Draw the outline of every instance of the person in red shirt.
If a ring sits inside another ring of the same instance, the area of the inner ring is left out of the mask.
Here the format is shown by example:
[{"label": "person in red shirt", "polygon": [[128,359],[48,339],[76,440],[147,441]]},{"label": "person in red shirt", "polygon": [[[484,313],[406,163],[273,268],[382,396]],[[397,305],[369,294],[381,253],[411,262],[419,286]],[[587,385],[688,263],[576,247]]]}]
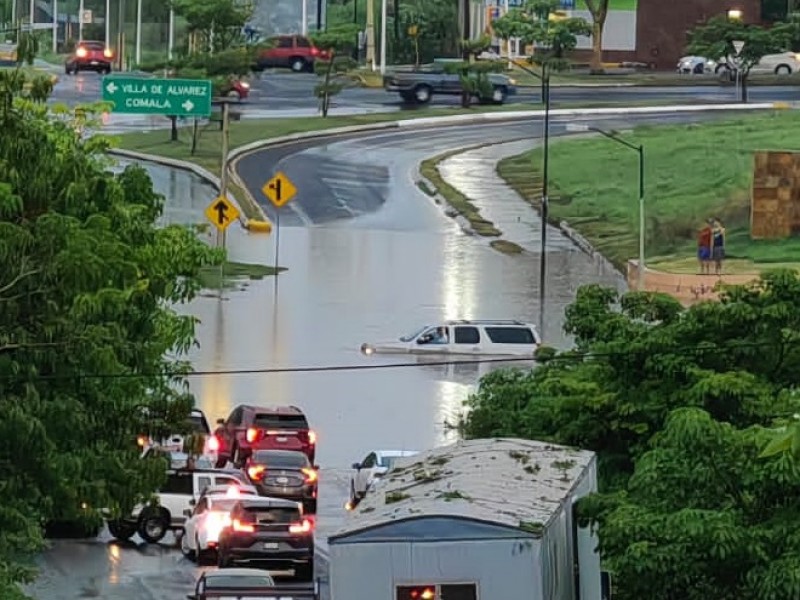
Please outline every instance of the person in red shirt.
[{"label": "person in red shirt", "polygon": [[711,255],[712,245],[712,220],[708,220],[706,224],[699,232],[697,242],[698,247],[697,254],[700,267],[700,274],[710,274]]}]

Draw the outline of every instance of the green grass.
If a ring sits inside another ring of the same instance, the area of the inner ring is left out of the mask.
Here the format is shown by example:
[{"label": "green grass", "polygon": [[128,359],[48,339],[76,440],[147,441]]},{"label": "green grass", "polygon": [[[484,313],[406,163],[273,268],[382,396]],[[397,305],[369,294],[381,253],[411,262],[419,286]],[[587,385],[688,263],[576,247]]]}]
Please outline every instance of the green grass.
[{"label": "green grass", "polygon": [[277,270],[273,267],[264,265],[233,262],[225,262],[222,269],[218,266],[208,267],[204,267],[200,272],[200,280],[201,284],[204,289],[219,289],[222,281],[226,288],[235,287],[243,280],[260,280],[268,276],[273,276],[277,273],[286,269],[279,267]]},{"label": "green grass", "polygon": [[[694,261],[696,232],[706,218],[717,216],[725,223],[728,232],[726,254],[734,261],[739,260],[752,271],[771,266],[800,263],[800,240],[754,241],[749,238],[750,199],[754,150],[800,150],[800,140],[796,133],[800,123],[800,114],[793,111],[781,111],[738,119],[667,127],[642,127],[622,135],[631,142],[644,145],[646,159],[647,253],[655,263],[674,264],[688,258]],[[551,200],[550,215],[554,222],[567,221],[619,268],[638,253],[637,154],[631,150],[600,136],[553,143],[550,149]],[[538,207],[542,184],[531,175],[542,163],[541,148],[502,160],[498,166],[499,174],[524,197]]]}]

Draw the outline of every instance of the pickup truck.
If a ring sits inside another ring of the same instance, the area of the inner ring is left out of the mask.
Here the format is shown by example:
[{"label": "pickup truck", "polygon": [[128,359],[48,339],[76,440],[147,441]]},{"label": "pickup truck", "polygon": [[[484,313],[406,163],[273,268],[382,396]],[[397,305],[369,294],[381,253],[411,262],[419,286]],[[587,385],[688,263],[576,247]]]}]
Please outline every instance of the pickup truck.
[{"label": "pickup truck", "polygon": [[[399,93],[404,103],[421,104],[427,104],[435,94],[448,95],[461,95],[463,90],[460,75],[447,72],[443,64],[435,63],[415,70],[403,71],[398,71],[384,76],[383,83],[386,91]],[[478,98],[480,101],[498,104],[503,104],[508,96],[516,93],[515,81],[506,75],[499,73],[488,73],[487,77],[491,86],[491,94],[487,97]]]}]

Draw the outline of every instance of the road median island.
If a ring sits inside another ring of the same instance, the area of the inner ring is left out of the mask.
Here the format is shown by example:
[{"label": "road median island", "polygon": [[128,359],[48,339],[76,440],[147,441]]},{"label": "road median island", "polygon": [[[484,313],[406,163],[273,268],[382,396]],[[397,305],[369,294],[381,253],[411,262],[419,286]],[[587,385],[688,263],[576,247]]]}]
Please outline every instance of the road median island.
[{"label": "road median island", "polygon": [[[707,218],[718,217],[727,229],[725,272],[747,274],[781,266],[800,267],[800,243],[794,238],[783,240],[753,240],[750,236],[750,192],[752,184],[753,153],[758,150],[800,150],[800,142],[795,133],[800,123],[800,114],[793,111],[777,111],[767,114],[756,114],[730,119],[672,126],[643,126],[619,135],[634,144],[643,144],[645,151],[646,254],[649,266],[663,271],[696,272],[696,233]],[[591,243],[594,248],[624,273],[628,260],[638,254],[638,172],[636,155],[628,149],[599,136],[577,139],[561,138],[550,146],[550,181],[551,191],[550,218],[555,223],[565,221]],[[542,148],[499,161],[497,173],[525,199],[538,209],[540,205]]]}]

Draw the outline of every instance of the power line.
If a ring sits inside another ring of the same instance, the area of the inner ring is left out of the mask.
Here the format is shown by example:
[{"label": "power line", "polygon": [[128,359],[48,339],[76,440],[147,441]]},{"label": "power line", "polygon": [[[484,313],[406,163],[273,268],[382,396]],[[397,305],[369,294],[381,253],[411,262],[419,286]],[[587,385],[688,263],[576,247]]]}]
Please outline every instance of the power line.
[{"label": "power line", "polygon": [[[541,362],[532,357],[476,358],[477,359],[427,361],[423,360],[390,363],[298,366],[290,367],[271,367],[240,369],[196,370],[183,373],[168,372],[142,373],[85,373],[44,375],[31,377],[40,380],[67,379],[118,379],[148,377],[197,377],[295,373],[315,373],[383,370],[434,367],[457,365],[473,365],[507,363],[542,363],[559,361],[574,362],[612,358],[639,357],[648,352],[645,348],[637,351],[613,352],[576,352],[552,356]],[[726,352],[751,349],[775,349],[800,348],[800,339],[779,343],[773,342],[737,342],[723,345],[703,343],[692,346],[676,346],[647,353],[652,357],[679,354],[696,354],[713,353],[722,354]],[[27,379],[22,375],[8,375],[4,379]]]}]

